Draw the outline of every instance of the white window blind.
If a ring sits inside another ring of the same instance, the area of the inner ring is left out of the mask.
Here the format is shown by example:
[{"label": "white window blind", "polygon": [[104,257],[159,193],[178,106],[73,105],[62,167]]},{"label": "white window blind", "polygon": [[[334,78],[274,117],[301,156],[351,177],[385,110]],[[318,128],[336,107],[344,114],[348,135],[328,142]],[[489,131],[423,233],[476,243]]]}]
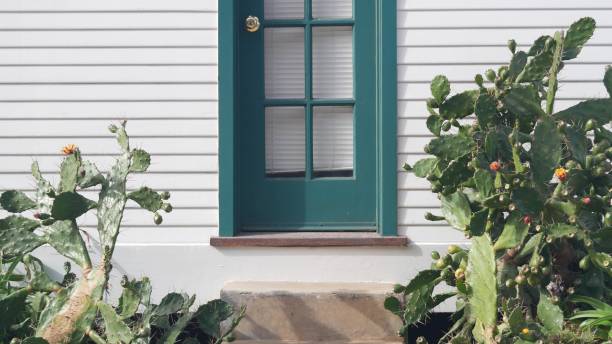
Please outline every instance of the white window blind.
[{"label": "white window blind", "polygon": [[304,47],[304,28],[291,28],[266,28],[264,37],[265,81],[265,90],[266,98],[270,99],[293,98],[304,98],[305,78],[304,72],[305,68]]},{"label": "white window blind", "polygon": [[[352,18],[352,4],[353,0],[313,0],[312,3],[313,9],[312,7],[313,17],[316,18]],[[364,1],[362,0],[355,0],[358,1]]]},{"label": "white window blind", "polygon": [[265,0],[264,5],[264,13],[265,19],[300,19],[304,18],[304,0]]},{"label": "white window blind", "polygon": [[320,106],[314,107],[313,120],[313,167],[315,172],[320,171],[353,170],[353,148],[354,144],[353,139],[354,135],[353,130],[353,110],[352,106],[344,106],[340,107],[332,106]]},{"label": "white window blind", "polygon": [[305,134],[305,109],[302,107],[268,107],[265,111],[265,145],[266,173],[271,174],[280,173],[301,172],[305,171],[305,143],[306,139]]},{"label": "white window blind", "polygon": [[340,98],[353,98],[353,31],[352,27],[317,27],[313,29],[313,94],[315,98],[323,98],[327,99]]}]

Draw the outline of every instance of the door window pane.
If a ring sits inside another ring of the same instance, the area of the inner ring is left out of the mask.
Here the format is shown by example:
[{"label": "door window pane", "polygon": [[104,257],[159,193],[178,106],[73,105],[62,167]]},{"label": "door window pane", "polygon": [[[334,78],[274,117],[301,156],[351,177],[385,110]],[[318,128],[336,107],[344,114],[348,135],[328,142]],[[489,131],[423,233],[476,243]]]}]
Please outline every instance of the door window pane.
[{"label": "door window pane", "polygon": [[304,19],[304,0],[264,0],[264,11],[265,19]]},{"label": "door window pane", "polygon": [[[312,0],[312,4],[313,18],[352,18],[352,4],[353,0]],[[362,0],[355,0],[358,1],[364,1]]]},{"label": "door window pane", "polygon": [[313,118],[313,164],[315,177],[349,177],[353,175],[353,152],[354,148],[353,129],[353,107],[349,106],[320,106],[314,107]]},{"label": "door window pane", "polygon": [[305,109],[302,107],[268,107],[265,111],[265,146],[266,174],[272,176],[279,176],[296,177],[305,175]]},{"label": "door window pane", "polygon": [[353,98],[353,34],[352,27],[315,27],[313,30],[313,92],[314,98]]},{"label": "door window pane", "polygon": [[265,94],[268,99],[289,98],[304,98],[304,28],[265,28]]}]

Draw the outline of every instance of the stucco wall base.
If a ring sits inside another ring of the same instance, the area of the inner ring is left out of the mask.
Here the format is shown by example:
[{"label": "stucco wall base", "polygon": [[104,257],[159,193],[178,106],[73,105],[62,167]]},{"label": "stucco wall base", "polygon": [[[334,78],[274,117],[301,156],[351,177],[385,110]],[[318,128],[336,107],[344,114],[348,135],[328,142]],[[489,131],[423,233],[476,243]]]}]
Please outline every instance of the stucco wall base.
[{"label": "stucco wall base", "polygon": [[259,343],[294,343],[329,342],[344,343],[401,343],[396,333],[401,325],[399,318],[384,309],[383,302],[393,285],[384,283],[312,283],[290,282],[235,282],[226,284],[221,293],[222,298],[238,306],[244,305],[251,310],[236,330],[236,338],[244,340],[255,340]]}]

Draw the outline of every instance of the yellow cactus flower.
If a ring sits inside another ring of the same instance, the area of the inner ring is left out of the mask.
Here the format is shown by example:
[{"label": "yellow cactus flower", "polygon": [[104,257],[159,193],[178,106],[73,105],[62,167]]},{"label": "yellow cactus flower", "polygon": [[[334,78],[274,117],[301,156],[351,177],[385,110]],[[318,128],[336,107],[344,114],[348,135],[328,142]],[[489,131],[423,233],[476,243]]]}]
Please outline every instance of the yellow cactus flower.
[{"label": "yellow cactus flower", "polygon": [[567,178],[567,172],[565,168],[561,167],[560,167],[556,169],[555,170],[555,176],[562,182],[564,182]]},{"label": "yellow cactus flower", "polygon": [[527,335],[531,332],[530,331],[528,328],[523,328],[521,331],[522,334]]}]

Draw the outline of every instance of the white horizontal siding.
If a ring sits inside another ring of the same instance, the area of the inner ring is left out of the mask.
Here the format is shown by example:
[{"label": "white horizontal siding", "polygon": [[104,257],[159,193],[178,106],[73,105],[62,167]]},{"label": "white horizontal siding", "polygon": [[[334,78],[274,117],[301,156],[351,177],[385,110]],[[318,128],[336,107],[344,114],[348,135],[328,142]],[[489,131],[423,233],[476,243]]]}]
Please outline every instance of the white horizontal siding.
[{"label": "white horizontal siding", "polygon": [[[50,2],[34,0],[0,3],[0,190],[17,188],[31,193],[35,186],[29,174],[29,167],[33,159],[38,160],[42,170],[52,181],[57,182],[57,171],[61,158],[59,151],[66,143],[78,144],[87,158],[97,163],[101,170],[108,170],[118,149],[116,142],[106,128],[111,121],[127,119],[133,146],[143,147],[153,155],[150,173],[134,175],[128,183],[131,190],[146,184],[154,188],[172,191],[173,213],[164,217],[164,227],[154,227],[151,214],[130,204],[124,218],[124,238],[131,242],[205,242],[218,228],[217,49],[218,23],[217,0],[177,0],[172,2],[157,0],[113,0],[100,3],[65,0]],[[91,229],[95,222],[93,215],[88,214],[80,221],[84,229]],[[95,190],[84,194],[95,200]]]},{"label": "white horizontal siding", "polygon": [[438,212],[439,201],[430,191],[428,182],[402,171],[401,167],[404,162],[413,163],[426,156],[423,152],[423,147],[432,137],[425,125],[427,114],[425,100],[430,97],[429,81],[439,74],[446,74],[451,81],[453,93],[476,87],[473,81],[475,73],[483,73],[489,68],[495,69],[509,60],[511,55],[506,46],[507,39],[516,39],[520,49],[527,49],[536,38],[543,34],[552,34],[556,30],[565,28],[580,17],[590,16],[596,19],[599,27],[594,36],[579,58],[568,63],[561,74],[561,85],[558,94],[560,100],[556,103],[556,108],[564,108],[584,99],[596,97],[608,97],[602,82],[605,66],[612,63],[612,4],[608,1],[585,1],[579,2],[562,0],[552,2],[471,0],[458,2],[447,0],[420,1],[398,0],[398,181],[399,186],[398,197],[400,232],[417,241],[443,241],[462,240],[462,234],[444,226],[424,220],[423,216],[426,211]]}]

